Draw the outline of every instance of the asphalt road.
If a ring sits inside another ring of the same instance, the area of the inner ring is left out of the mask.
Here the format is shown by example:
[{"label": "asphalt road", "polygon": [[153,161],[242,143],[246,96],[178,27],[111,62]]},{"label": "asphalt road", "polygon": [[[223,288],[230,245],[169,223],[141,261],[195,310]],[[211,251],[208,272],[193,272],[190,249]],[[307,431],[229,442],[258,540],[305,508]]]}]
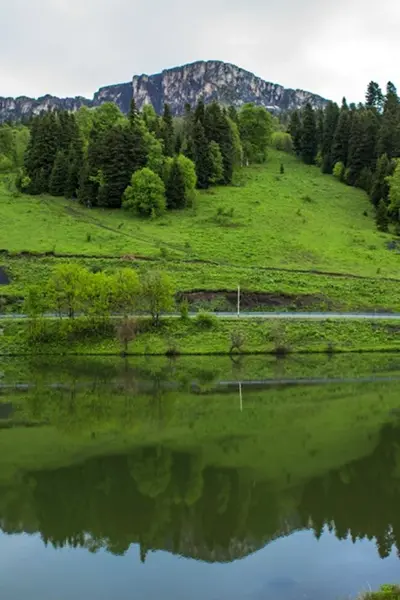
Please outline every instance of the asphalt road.
[{"label": "asphalt road", "polygon": [[[245,319],[256,319],[275,320],[279,319],[294,320],[326,320],[330,319],[337,320],[400,320],[400,313],[351,313],[329,312],[240,312],[240,318]],[[212,314],[219,318],[227,318],[238,319],[237,313],[229,312],[217,312]],[[0,314],[0,319],[19,319],[28,318],[26,314]],[[44,318],[59,318],[56,313],[44,314]],[[170,317],[179,318],[181,314],[174,313],[163,315],[165,317]],[[132,314],[131,317],[142,317],[145,315],[137,314]],[[197,313],[190,313],[189,317],[194,318]],[[113,317],[123,316],[114,314]]]}]

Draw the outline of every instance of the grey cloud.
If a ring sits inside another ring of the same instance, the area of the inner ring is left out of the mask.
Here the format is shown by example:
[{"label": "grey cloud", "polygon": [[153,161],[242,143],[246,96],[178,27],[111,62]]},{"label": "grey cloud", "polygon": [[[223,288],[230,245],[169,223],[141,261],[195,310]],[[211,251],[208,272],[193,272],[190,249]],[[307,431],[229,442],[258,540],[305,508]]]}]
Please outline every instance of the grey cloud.
[{"label": "grey cloud", "polygon": [[396,0],[307,0],[247,0],[203,0],[195,5],[184,0],[166,1],[119,0],[15,0],[7,4],[2,0],[1,15],[3,25],[0,40],[0,95],[41,95],[48,92],[57,95],[92,95],[100,86],[130,80],[133,74],[156,72],[164,68],[201,59],[218,59],[232,62],[268,80],[280,83],[288,87],[299,87],[339,100],[344,94],[351,100],[361,100],[369,79],[377,79],[383,84],[389,79],[396,79],[399,50],[400,3]]}]

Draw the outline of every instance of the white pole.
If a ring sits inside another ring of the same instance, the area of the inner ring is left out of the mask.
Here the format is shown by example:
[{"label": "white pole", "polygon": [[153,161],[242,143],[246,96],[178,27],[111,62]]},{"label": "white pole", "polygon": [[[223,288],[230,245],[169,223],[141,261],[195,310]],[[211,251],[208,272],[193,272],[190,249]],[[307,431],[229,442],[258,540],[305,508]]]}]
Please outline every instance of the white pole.
[{"label": "white pole", "polygon": [[242,389],[242,385],[240,381],[239,384],[239,388],[240,404],[240,411],[243,412],[243,406]]},{"label": "white pole", "polygon": [[240,317],[240,299],[241,301],[240,294],[240,284],[238,287],[237,305],[237,316]]}]

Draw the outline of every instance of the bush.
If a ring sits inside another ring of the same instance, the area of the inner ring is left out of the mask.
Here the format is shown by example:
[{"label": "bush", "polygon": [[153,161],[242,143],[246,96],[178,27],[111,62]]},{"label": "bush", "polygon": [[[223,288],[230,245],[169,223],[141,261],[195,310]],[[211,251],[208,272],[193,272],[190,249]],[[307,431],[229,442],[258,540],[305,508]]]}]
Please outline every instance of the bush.
[{"label": "bush", "polygon": [[209,330],[214,329],[217,327],[218,321],[217,317],[214,315],[210,313],[204,312],[200,312],[195,318],[195,322],[197,326],[201,329]]},{"label": "bush", "polygon": [[216,214],[214,218],[215,222],[219,225],[226,225],[230,223],[234,216],[234,208],[232,207],[229,209],[225,209],[222,207],[218,207],[216,211]]},{"label": "bush", "polygon": [[319,167],[322,167],[323,163],[323,157],[321,152],[318,152],[316,157],[315,160],[315,165]]},{"label": "bush", "polygon": [[179,310],[181,317],[182,320],[187,321],[189,318],[189,303],[187,299],[185,299],[187,298],[183,299],[181,303],[180,302]]},{"label": "bush", "polygon": [[136,211],[139,215],[149,217],[155,217],[161,215],[166,209],[165,187],[161,178],[149,168],[144,168],[133,174],[131,181],[131,185],[126,188],[123,198],[123,208]]},{"label": "bush", "polygon": [[345,172],[345,167],[343,162],[338,162],[334,165],[333,172],[334,177],[341,181],[343,181],[344,176]]},{"label": "bush", "polygon": [[231,353],[232,354],[234,350],[236,350],[240,353],[245,342],[245,337],[243,333],[239,331],[233,331],[230,336],[231,340],[230,354]]}]

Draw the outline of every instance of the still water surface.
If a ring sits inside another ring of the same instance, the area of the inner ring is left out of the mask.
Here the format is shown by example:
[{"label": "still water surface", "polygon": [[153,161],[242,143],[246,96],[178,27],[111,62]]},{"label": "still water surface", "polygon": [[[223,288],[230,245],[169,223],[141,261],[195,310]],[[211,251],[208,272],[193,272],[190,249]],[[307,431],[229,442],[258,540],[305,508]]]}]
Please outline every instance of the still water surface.
[{"label": "still water surface", "polygon": [[275,360],[259,357],[233,361],[227,358],[135,359],[73,359],[66,361],[7,361],[0,365],[0,596],[1,600],[101,600],[112,599],[169,600],[293,600],[297,599],[328,600],[357,594],[361,590],[400,580],[400,356],[371,356]]}]

